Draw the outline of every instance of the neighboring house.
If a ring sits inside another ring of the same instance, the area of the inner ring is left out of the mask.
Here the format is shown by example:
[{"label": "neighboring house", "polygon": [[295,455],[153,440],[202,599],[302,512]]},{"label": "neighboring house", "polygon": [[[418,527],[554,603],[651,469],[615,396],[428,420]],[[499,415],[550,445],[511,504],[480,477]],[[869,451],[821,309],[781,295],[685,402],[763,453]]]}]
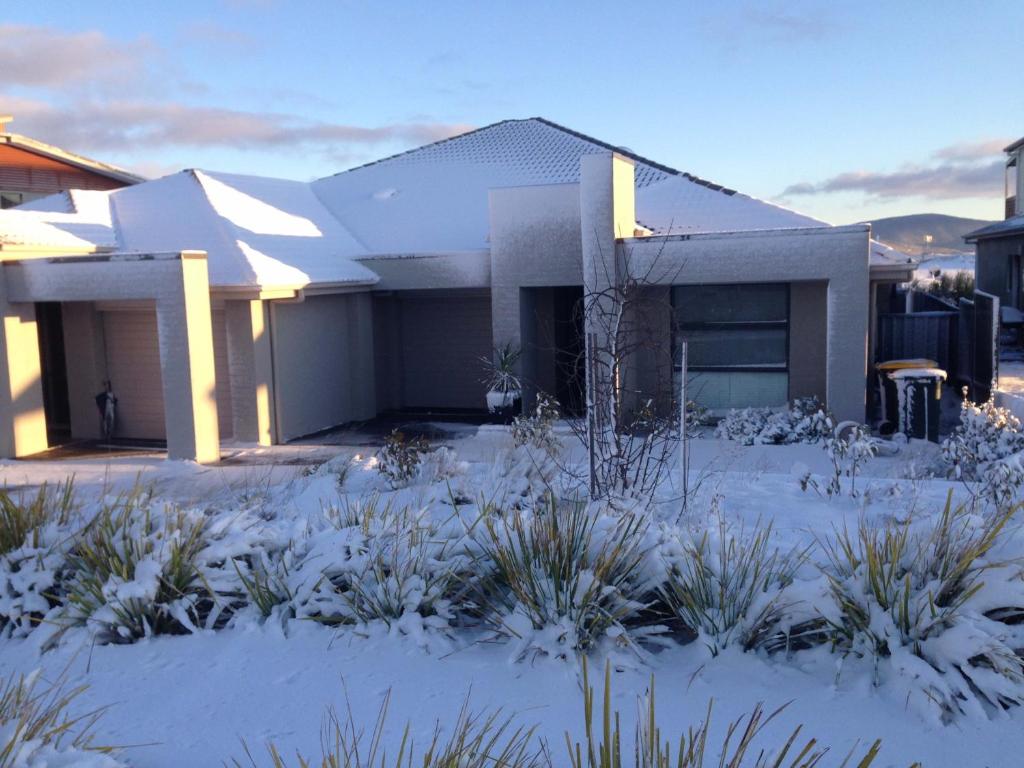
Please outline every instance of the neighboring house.
[{"label": "neighboring house", "polygon": [[[834,226],[719,186],[538,118],[503,122],[309,183],[191,170],[113,192],[76,191],[38,201],[28,210],[0,212],[1,308],[6,314],[3,355],[10,395],[0,409],[0,453],[21,456],[46,447],[46,421],[38,394],[38,357],[63,347],[72,437],[95,437],[99,426],[92,398],[109,377],[119,400],[119,435],[167,440],[170,456],[213,461],[223,437],[269,445],[388,411],[466,413],[485,408],[482,359],[498,344],[522,345],[522,373],[532,388],[557,393],[567,409],[578,407],[578,374],[558,362],[582,348],[583,329],[574,308],[628,261],[638,270],[659,261],[655,290],[671,298],[673,311],[654,321],[667,346],[688,337],[693,388],[711,408],[781,404],[794,397],[816,395],[844,420],[865,418],[866,377],[875,324],[875,300],[891,283],[909,280],[912,267],[905,256],[870,240],[869,225]],[[61,302],[63,339],[55,333],[33,342],[36,303]],[[564,330],[553,339],[543,334],[552,325]]]},{"label": "neighboring house", "polygon": [[1001,307],[1016,310],[1016,316],[1009,319],[1017,326],[1022,320],[1021,311],[1024,311],[1024,226],[1024,137],[1005,148],[1006,162],[1004,195],[1005,199],[1005,220],[980,228],[964,236],[967,242],[976,243],[976,284],[978,289],[999,297]]},{"label": "neighboring house", "polygon": [[141,182],[143,178],[116,167],[80,156],[30,138],[7,131],[7,125],[14,119],[8,115],[0,115],[0,209],[7,209],[49,195],[73,189],[96,190],[109,190]]}]

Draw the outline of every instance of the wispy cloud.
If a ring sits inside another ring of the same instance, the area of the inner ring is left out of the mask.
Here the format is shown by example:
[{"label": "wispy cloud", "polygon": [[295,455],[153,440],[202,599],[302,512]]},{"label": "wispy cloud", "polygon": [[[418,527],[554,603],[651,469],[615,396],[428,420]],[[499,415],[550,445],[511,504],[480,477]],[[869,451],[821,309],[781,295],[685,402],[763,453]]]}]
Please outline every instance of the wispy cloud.
[{"label": "wispy cloud", "polygon": [[68,32],[51,27],[0,23],[0,70],[3,86],[63,90],[86,87],[100,91],[110,91],[143,86],[161,60],[161,49],[147,37],[126,41],[112,38],[99,31]]},{"label": "wispy cloud", "polygon": [[13,104],[19,130],[60,145],[91,150],[105,150],[123,148],[204,147],[228,147],[238,149],[341,144],[371,145],[392,142],[427,143],[470,130],[468,125],[431,122],[395,123],[372,127],[310,120],[294,114],[235,110],[169,102],[157,103],[124,100],[76,102],[67,110],[44,102],[23,100]]},{"label": "wispy cloud", "polygon": [[909,165],[892,173],[861,170],[845,172],[817,182],[804,181],[792,184],[783,191],[781,197],[848,192],[862,193],[870,198],[885,199],[916,197],[935,200],[992,197],[1000,192],[1004,165],[1000,149],[1010,142],[1004,139],[988,139],[979,141],[958,143],[941,148],[931,154],[932,163]]},{"label": "wispy cloud", "polygon": [[737,9],[718,11],[703,17],[700,21],[704,31],[725,42],[732,44],[742,40],[776,43],[793,43],[817,41],[830,37],[840,27],[829,7],[822,6],[812,9],[800,9],[788,4],[747,3]]},{"label": "wispy cloud", "polygon": [[[15,115],[14,130],[75,151],[118,154],[172,148],[268,150],[285,147],[301,148],[331,158],[362,154],[368,147],[387,144],[412,145],[426,143],[464,132],[473,126],[435,121],[424,117],[380,125],[359,125],[309,117],[299,109],[270,111],[223,108],[189,103],[189,97],[206,86],[188,81],[181,73],[170,83],[166,75],[174,66],[166,52],[150,40],[118,41],[98,31],[69,33],[52,27],[0,24],[0,113]],[[179,35],[196,40],[222,38],[239,47],[255,42],[218,25],[203,22],[185,25]],[[159,79],[160,89],[145,87]],[[148,96],[149,91],[161,94],[156,100]]]}]

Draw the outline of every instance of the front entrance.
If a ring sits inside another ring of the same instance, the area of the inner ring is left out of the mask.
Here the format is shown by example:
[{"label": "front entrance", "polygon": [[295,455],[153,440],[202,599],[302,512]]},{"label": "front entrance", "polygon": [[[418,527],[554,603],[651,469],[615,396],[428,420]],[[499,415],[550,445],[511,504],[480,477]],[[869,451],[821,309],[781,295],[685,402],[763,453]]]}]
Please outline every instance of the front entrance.
[{"label": "front entrance", "polygon": [[59,302],[42,302],[35,305],[40,357],[42,391],[48,443],[52,446],[67,442],[71,435],[67,371],[64,340],[62,307]]},{"label": "front entrance", "polygon": [[569,415],[580,416],[584,413],[585,361],[583,296],[582,285],[553,288],[553,329],[555,353],[555,394],[564,412]]}]

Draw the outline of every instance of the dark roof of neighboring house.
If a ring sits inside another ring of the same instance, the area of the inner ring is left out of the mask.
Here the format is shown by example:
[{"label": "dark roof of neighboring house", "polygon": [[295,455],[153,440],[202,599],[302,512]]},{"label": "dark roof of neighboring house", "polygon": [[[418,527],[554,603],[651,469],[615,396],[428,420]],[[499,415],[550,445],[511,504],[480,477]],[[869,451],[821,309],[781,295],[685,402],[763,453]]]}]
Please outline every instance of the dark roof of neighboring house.
[{"label": "dark roof of neighboring house", "polygon": [[87,171],[110,178],[127,185],[143,182],[145,178],[114,165],[94,160],[19,134],[4,132],[0,132],[0,143],[50,158]]},{"label": "dark roof of neighboring house", "polygon": [[964,235],[964,239],[968,242],[973,242],[979,240],[1024,234],[1024,214],[1020,214],[1009,218],[1005,220],[988,225]]},{"label": "dark roof of neighboring house", "polygon": [[1004,152],[1011,152],[1024,145],[1024,136],[1011,144],[1004,149]]}]

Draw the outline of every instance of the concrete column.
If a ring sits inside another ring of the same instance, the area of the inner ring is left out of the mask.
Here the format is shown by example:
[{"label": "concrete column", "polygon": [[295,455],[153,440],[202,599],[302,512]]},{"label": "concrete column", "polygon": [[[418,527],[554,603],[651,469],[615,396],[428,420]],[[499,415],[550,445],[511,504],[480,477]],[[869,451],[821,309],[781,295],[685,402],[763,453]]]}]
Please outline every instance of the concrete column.
[{"label": "concrete column", "polygon": [[34,305],[30,303],[12,303],[7,301],[6,279],[0,270],[0,371],[0,457],[11,458],[29,455],[46,450],[48,446],[41,380],[41,365]]},{"label": "concrete column", "polygon": [[869,312],[869,286],[867,269],[856,273],[851,271],[842,281],[830,280],[828,286],[826,390],[828,407],[838,419],[864,422],[866,415],[866,389]]},{"label": "concrete column", "polygon": [[611,397],[614,387],[620,386],[620,382],[592,380],[596,377],[609,376],[613,360],[598,353],[608,349],[611,319],[615,309],[615,300],[610,290],[622,278],[619,274],[616,239],[633,235],[635,226],[634,169],[632,162],[612,152],[582,156],[580,180],[580,209],[585,315],[584,329],[587,348],[587,363],[586,368],[588,401],[599,406],[594,416],[600,429],[614,429]]},{"label": "concrete column", "polygon": [[72,437],[78,439],[96,439],[101,437],[100,419],[94,396],[103,391],[106,374],[106,363],[104,353],[102,319],[92,302],[67,302],[62,305],[63,326]]},{"label": "concrete column", "polygon": [[156,306],[165,412],[168,457],[172,459],[193,459],[201,463],[211,463],[219,460],[220,454],[215,383],[212,325],[206,255],[201,252],[182,252],[180,261],[181,273],[180,295],[177,291],[168,291],[157,299]]}]

